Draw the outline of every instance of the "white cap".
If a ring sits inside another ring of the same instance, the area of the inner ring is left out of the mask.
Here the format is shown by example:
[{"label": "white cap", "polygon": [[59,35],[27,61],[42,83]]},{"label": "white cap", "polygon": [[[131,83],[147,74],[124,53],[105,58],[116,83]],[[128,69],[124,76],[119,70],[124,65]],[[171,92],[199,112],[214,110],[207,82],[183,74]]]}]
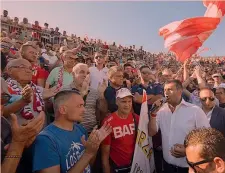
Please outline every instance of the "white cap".
[{"label": "white cap", "polygon": [[122,88],[118,90],[116,94],[116,98],[122,98],[130,96],[133,97],[133,96],[129,89],[125,88]]}]

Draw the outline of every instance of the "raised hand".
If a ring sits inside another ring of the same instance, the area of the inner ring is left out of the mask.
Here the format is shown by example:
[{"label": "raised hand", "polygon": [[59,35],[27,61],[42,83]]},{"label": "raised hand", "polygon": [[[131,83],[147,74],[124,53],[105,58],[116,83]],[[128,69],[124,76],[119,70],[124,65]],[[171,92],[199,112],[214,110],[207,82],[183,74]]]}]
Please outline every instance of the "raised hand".
[{"label": "raised hand", "polygon": [[98,89],[98,93],[100,98],[104,98],[104,93],[107,87],[107,82],[104,78],[102,84],[99,83]]},{"label": "raised hand", "polygon": [[87,138],[87,142],[84,137],[84,135],[81,139],[81,141],[85,148],[85,153],[90,154],[88,155],[94,156],[98,150],[99,147],[101,143],[112,131],[112,129],[110,125],[106,123],[104,123],[104,125],[98,130],[94,129],[91,133],[88,139]]},{"label": "raised hand", "polygon": [[23,100],[27,103],[30,103],[32,100],[33,92],[32,88],[28,85],[26,85],[22,90],[22,96]]},{"label": "raised hand", "polygon": [[83,82],[82,84],[82,88],[81,92],[82,96],[84,96],[88,93],[90,82],[90,75],[87,75],[87,76]]},{"label": "raised hand", "polygon": [[18,124],[17,117],[15,114],[11,114],[12,124],[11,122],[12,134],[12,142],[19,144],[22,148],[27,147],[31,145],[35,139],[36,137],[43,127],[45,120],[45,113],[43,112],[41,112],[38,116],[30,121],[26,124],[21,126]]},{"label": "raised hand", "polygon": [[97,129],[98,133],[98,134],[100,142],[101,142],[112,132],[112,128],[109,124],[105,123],[104,123],[102,127],[98,130]]}]

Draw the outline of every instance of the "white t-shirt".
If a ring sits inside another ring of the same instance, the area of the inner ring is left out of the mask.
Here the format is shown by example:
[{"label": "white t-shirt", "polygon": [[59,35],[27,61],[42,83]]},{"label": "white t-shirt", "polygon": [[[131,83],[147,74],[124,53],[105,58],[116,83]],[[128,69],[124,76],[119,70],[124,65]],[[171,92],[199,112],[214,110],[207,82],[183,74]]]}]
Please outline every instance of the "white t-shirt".
[{"label": "white t-shirt", "polygon": [[48,54],[44,53],[43,52],[42,57],[49,61],[49,65],[54,65],[57,61],[58,59],[54,54],[54,52],[50,52],[54,55],[53,56],[49,56]]},{"label": "white t-shirt", "polygon": [[90,88],[92,89],[96,89],[97,91],[99,84],[102,84],[104,78],[107,82],[108,80],[108,69],[109,68],[105,67],[101,70],[97,70],[99,69],[96,67],[91,67],[89,68],[90,74]]}]

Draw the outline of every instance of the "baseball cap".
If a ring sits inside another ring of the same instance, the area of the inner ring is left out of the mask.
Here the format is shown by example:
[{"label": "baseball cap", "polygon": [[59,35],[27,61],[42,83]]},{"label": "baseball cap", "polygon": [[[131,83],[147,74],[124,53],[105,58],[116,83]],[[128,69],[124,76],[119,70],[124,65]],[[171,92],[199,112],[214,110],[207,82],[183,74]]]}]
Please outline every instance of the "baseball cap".
[{"label": "baseball cap", "polygon": [[221,74],[220,73],[216,73],[212,75],[212,78],[217,77],[221,77]]},{"label": "baseball cap", "polygon": [[133,97],[133,96],[129,89],[125,88],[122,88],[118,90],[116,96],[116,98],[122,98],[130,96]]}]

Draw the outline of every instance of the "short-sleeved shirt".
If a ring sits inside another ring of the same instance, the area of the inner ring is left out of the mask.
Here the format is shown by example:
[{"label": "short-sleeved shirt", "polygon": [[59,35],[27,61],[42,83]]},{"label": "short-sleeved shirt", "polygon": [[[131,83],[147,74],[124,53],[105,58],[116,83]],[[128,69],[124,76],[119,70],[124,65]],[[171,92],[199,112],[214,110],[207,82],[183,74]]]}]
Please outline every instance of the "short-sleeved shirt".
[{"label": "short-sleeved shirt", "polygon": [[[158,85],[154,84],[148,84],[150,85],[146,88],[141,84],[137,85],[136,85],[132,87],[132,92],[131,90],[132,94],[133,94],[137,92],[138,93],[141,95],[143,95],[143,89],[145,89],[148,96],[149,95],[156,95],[163,94],[162,90]],[[134,112],[139,115],[140,113],[141,108],[141,104],[137,103],[135,103],[133,104]],[[149,102],[148,105],[148,109],[151,109],[152,105],[153,104]]]},{"label": "short-sleeved shirt", "polygon": [[110,157],[114,163],[118,166],[124,166],[129,165],[132,159],[133,154],[135,145],[136,138],[135,129],[134,116],[136,119],[136,124],[138,124],[139,118],[139,116],[135,114],[130,113],[127,119],[122,119],[118,116],[116,112],[110,115],[103,120],[103,123],[108,122],[111,126],[113,130],[112,131],[110,135],[106,137],[104,141],[101,143],[104,145],[110,145]]},{"label": "short-sleeved shirt", "polygon": [[46,79],[46,72],[40,67],[36,65],[33,65],[32,68],[33,73],[32,78],[32,82],[37,85],[38,78],[39,79]]},{"label": "short-sleeved shirt", "polygon": [[[51,124],[45,128],[37,137],[32,147],[33,147],[33,172],[41,170],[58,165],[60,165],[60,171],[61,173],[65,173],[69,170],[76,164],[83,154],[85,150],[84,146],[81,142],[81,138],[84,134],[87,140],[87,133],[85,129],[79,124],[74,124],[74,129],[71,131],[69,131],[59,128],[53,124]],[[84,173],[90,173],[90,166],[87,166],[84,171]]]},{"label": "short-sleeved shirt", "polygon": [[[50,73],[47,79],[47,81],[50,85],[52,87],[56,85],[57,85],[59,78],[58,80],[59,72],[62,67],[57,67],[53,69]],[[63,71],[63,86],[65,86],[69,85],[73,82],[73,78],[72,73],[68,73],[67,71]]]},{"label": "short-sleeved shirt", "polygon": [[100,83],[101,85],[103,81],[104,78],[107,82],[108,78],[107,73],[108,73],[108,69],[109,68],[105,67],[101,70],[97,70],[99,69],[96,67],[91,67],[89,68],[90,74],[90,88],[95,89],[97,90]]}]

